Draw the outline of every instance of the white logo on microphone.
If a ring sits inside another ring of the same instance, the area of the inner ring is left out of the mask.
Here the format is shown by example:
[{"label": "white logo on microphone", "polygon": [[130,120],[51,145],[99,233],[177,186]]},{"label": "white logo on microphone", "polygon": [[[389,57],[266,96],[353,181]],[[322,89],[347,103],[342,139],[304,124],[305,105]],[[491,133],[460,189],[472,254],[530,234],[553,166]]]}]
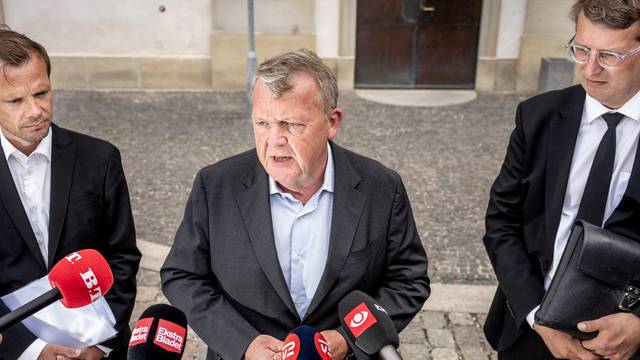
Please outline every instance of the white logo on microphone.
[{"label": "white logo on microphone", "polygon": [[319,339],[318,342],[320,344],[320,348],[323,353],[328,355],[331,356],[331,355],[328,344],[327,342],[321,339]]},{"label": "white logo on microphone", "polygon": [[374,304],[375,308],[385,313],[387,313],[387,311],[381,306],[377,304]]},{"label": "white logo on microphone", "polygon": [[281,357],[283,360],[288,358],[294,355],[294,351],[295,345],[296,345],[294,341],[290,341],[284,345],[281,351]]},{"label": "white logo on microphone", "polygon": [[359,327],[365,323],[368,317],[368,312],[366,311],[361,311],[357,313],[356,313],[350,323],[350,327],[353,328]]}]

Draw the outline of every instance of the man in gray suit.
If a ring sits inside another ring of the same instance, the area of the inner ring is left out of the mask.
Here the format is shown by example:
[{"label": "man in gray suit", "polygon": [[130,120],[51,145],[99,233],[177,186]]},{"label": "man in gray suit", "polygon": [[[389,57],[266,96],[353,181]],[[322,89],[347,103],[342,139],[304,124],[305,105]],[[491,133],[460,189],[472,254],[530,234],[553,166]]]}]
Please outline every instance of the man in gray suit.
[{"label": "man in gray suit", "polygon": [[356,289],[371,295],[384,306],[399,330],[405,327],[420,309],[430,292],[426,254],[418,236],[406,191],[399,175],[379,163],[342,148],[331,141],[336,136],[343,114],[337,106],[338,91],[335,77],[314,53],[303,49],[278,56],[260,64],[254,83],[252,119],[256,148],[202,169],[197,175],[173,247],[161,270],[163,291],[171,303],[185,312],[191,326],[209,346],[208,359],[278,359],[282,341],[293,328],[303,325],[315,327],[327,338],[334,358],[342,359],[349,353],[349,347],[337,314],[337,304],[346,295]]}]

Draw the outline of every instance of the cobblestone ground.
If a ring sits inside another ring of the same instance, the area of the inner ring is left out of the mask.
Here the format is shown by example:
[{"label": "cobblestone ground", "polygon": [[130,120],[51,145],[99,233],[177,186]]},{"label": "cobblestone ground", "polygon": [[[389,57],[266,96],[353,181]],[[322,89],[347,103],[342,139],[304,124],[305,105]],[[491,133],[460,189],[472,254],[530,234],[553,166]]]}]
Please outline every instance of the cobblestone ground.
[{"label": "cobblestone ground", "polygon": [[[480,94],[476,100],[462,105],[430,108],[402,107],[380,104],[361,99],[351,92],[342,93],[340,102],[345,114],[336,143],[375,159],[396,170],[402,175],[411,201],[417,226],[430,259],[429,273],[433,282],[468,284],[495,284],[495,278],[481,241],[484,223],[483,219],[489,189],[503,159],[517,103],[525,98],[517,94]],[[120,148],[129,186],[138,238],[166,245],[171,245],[196,173],[202,167],[253,147],[252,133],[244,93],[194,92],[121,92],[57,91],[54,96],[54,121],[63,126],[109,140]]]},{"label": "cobblestone ground", "polygon": [[[455,312],[443,312],[422,310],[400,334],[400,343],[399,351],[405,360],[496,360],[497,356],[485,339],[481,327],[485,319],[485,314],[478,314]],[[160,282],[159,273],[142,269],[138,275],[138,294],[135,308],[132,316],[131,327],[148,306],[159,303],[167,303],[166,299],[159,290]],[[187,345],[183,359],[187,360],[204,360],[206,356],[206,346],[190,328],[187,338]]]}]

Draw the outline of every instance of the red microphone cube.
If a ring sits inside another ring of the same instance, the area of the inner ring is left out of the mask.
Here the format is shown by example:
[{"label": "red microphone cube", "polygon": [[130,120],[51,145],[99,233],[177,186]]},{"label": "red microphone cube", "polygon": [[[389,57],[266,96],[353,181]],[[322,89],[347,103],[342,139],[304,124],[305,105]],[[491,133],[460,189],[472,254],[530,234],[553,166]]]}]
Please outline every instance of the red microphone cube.
[{"label": "red microphone cube", "polygon": [[107,262],[103,256],[97,251],[93,249],[84,249],[72,253],[66,256],[62,259],[53,267],[48,276],[49,281],[52,286],[58,288],[63,297],[61,301],[64,306],[68,308],[75,308],[85,306],[103,296],[110,289],[113,284],[113,275]]}]

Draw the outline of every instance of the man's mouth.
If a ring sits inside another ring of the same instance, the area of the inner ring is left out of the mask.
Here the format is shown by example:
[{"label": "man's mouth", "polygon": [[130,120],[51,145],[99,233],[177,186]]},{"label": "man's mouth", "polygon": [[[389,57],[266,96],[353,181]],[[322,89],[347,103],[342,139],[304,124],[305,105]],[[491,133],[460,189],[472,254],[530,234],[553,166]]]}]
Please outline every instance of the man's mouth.
[{"label": "man's mouth", "polygon": [[33,128],[37,128],[47,124],[48,121],[47,120],[44,120],[31,124],[26,125],[23,127],[31,129]]},{"label": "man's mouth", "polygon": [[271,156],[272,159],[277,162],[284,162],[289,160],[293,158],[290,156]]},{"label": "man's mouth", "polygon": [[589,79],[587,78],[588,83],[595,85],[602,85],[606,83],[605,81],[601,81]]}]

